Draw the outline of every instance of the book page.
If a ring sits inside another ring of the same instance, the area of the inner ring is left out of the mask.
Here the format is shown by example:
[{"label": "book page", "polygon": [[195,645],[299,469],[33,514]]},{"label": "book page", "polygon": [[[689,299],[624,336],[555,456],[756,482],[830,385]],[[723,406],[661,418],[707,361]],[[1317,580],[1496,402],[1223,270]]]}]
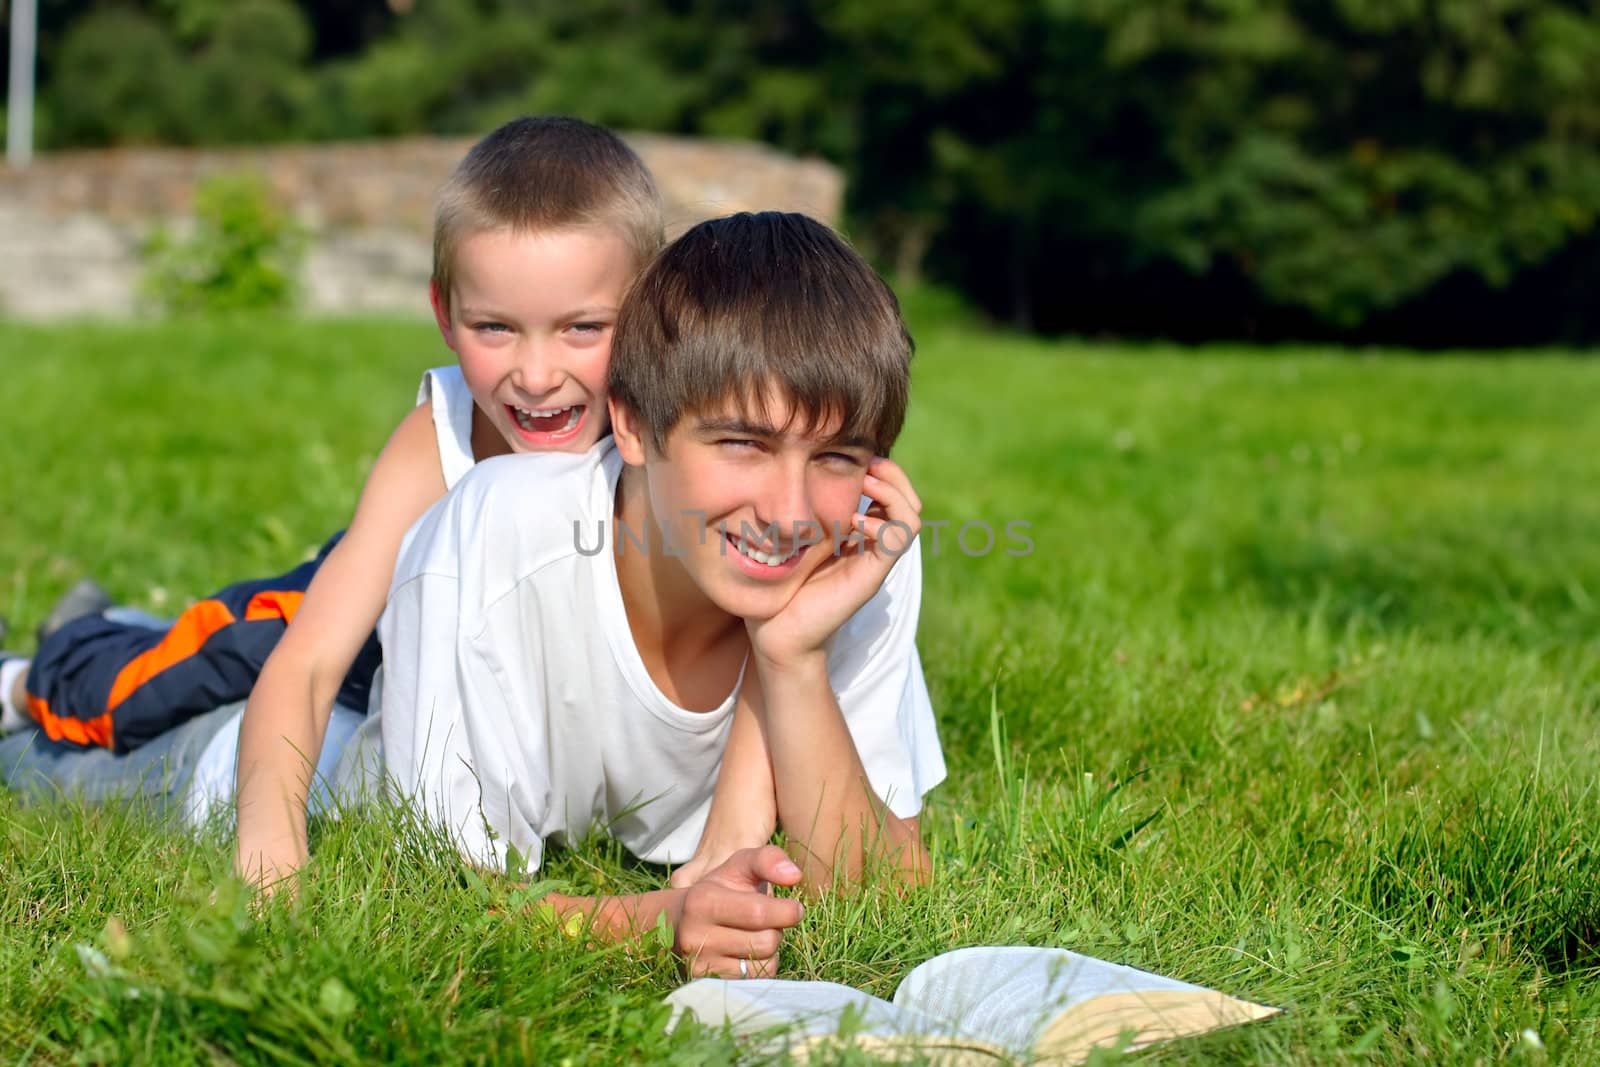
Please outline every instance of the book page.
[{"label": "book page", "polygon": [[1168,1038],[1199,1033],[1272,1014],[1276,1010],[1234,999],[1202,987],[1059,949],[1020,947],[986,947],[959,950],[936,957],[910,972],[895,993],[894,1004],[948,1020],[963,1034],[1008,1048],[1020,1056],[1031,1053],[1061,1062],[1074,1062],[1098,1044],[1115,1041],[1123,1031],[1133,1031],[1135,1047]]},{"label": "book page", "polygon": [[705,978],[688,983],[665,997],[674,1010],[671,1026],[686,1012],[706,1025],[719,1026],[726,1022],[738,1033],[755,1036],[774,1047],[799,1052],[845,1035],[847,1042],[891,1059],[909,1056],[941,1064],[994,1063],[1002,1053],[982,1043],[961,1039],[947,1023],[910,1008],[898,1006],[852,988],[834,983],[779,980],[728,980]]}]

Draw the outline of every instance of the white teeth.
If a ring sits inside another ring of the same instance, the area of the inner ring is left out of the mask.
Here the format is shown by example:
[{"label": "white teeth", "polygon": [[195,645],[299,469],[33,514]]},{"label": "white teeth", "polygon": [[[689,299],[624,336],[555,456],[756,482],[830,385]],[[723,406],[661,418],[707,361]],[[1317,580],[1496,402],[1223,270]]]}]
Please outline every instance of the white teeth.
[{"label": "white teeth", "polygon": [[564,413],[568,415],[567,424],[554,431],[546,431],[557,433],[568,431],[576,426],[583,413],[583,405],[572,405],[550,409],[528,409],[513,405],[512,409],[516,420],[521,428],[531,431],[537,430],[532,424],[532,419],[547,419]]},{"label": "white teeth", "polygon": [[770,567],[776,567],[786,562],[799,554],[802,546],[797,546],[788,553],[781,555],[763,552],[738,539],[735,543],[740,552],[747,557]]}]

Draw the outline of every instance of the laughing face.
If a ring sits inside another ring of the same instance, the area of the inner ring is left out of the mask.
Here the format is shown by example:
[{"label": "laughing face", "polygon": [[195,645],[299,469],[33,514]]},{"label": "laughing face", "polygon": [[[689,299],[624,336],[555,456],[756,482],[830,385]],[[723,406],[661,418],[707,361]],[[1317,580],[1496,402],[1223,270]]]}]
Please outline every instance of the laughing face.
[{"label": "laughing face", "polygon": [[614,408],[618,447],[628,464],[646,469],[648,515],[643,517],[700,591],[721,610],[744,619],[768,620],[787,605],[800,585],[834,553],[838,538],[849,535],[873,449],[870,442],[838,438],[839,419],[808,429],[783,397],[769,396],[764,412],[753,405],[729,404],[720,409],[686,416],[668,433],[662,453],[652,449],[625,408]]},{"label": "laughing face", "polygon": [[571,230],[541,233],[479,232],[465,239],[456,250],[448,316],[435,295],[435,312],[446,342],[456,354],[480,416],[511,452],[585,451],[607,431],[605,382],[617,309],[634,268],[633,258],[621,236],[602,230]]}]

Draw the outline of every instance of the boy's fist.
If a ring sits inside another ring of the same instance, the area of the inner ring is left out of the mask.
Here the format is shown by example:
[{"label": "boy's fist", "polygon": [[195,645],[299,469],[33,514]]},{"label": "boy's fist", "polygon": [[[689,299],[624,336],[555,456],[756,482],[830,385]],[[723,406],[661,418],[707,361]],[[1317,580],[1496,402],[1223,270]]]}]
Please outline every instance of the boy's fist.
[{"label": "boy's fist", "polygon": [[801,880],[801,869],[779,848],[771,845],[737,851],[683,893],[674,925],[674,950],[685,959],[691,977],[712,975],[728,978],[774,977],[777,972],[777,957],[783,930],[797,925],[804,912],[799,901],[769,896],[767,885],[795,885]]}]

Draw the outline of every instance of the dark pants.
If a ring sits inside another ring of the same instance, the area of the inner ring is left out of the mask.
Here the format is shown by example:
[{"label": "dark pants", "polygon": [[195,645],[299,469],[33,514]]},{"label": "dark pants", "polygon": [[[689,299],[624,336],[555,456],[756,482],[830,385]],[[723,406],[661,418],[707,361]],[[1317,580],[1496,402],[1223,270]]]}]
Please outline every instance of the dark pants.
[{"label": "dark pants", "polygon": [[[120,754],[133,750],[202,713],[247,698],[265,662],[298,609],[308,584],[342,533],[330,539],[315,558],[278,577],[235,584],[190,607],[163,631],[98,615],[85,616],[62,627],[41,645],[25,680],[29,712],[49,739],[64,746],[108,748]],[[372,679],[381,656],[375,635],[370,635],[342,684],[336,702],[352,708],[365,708]]]}]

